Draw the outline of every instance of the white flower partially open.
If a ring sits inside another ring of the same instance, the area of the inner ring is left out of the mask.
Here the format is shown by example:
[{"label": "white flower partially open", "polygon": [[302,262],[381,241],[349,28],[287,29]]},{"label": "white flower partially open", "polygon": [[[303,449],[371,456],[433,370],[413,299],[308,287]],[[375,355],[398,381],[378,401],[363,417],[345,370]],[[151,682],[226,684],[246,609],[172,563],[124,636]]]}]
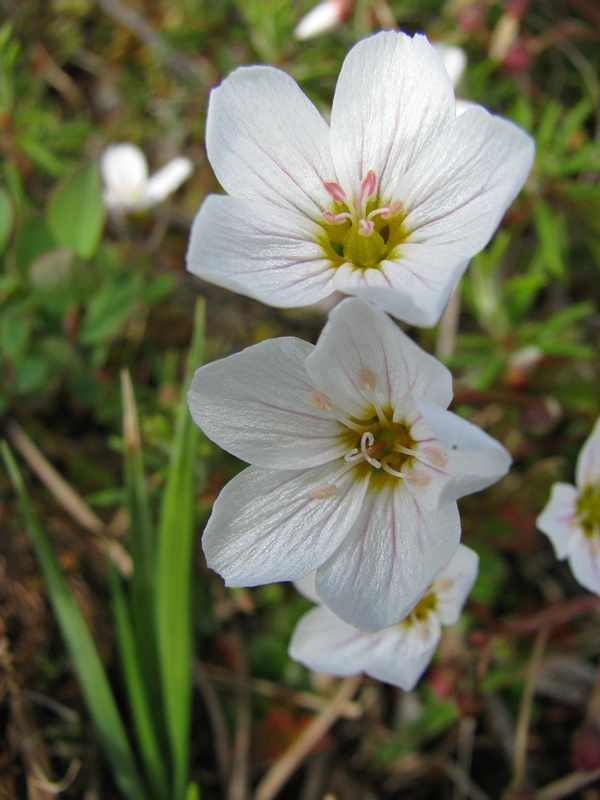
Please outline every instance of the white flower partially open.
[{"label": "white flower partially open", "polygon": [[[479,560],[477,554],[466,546],[460,545],[449,563],[436,577],[407,616],[397,624],[375,632],[365,632],[345,622],[325,606],[319,605],[301,618],[293,633],[289,648],[290,657],[315,671],[340,677],[364,672],[370,676],[408,691],[414,688],[428,665],[441,638],[441,625],[452,625],[458,620],[463,606],[476,578]],[[297,588],[313,602],[320,602],[314,588],[314,574],[296,582]]]},{"label": "white flower partially open", "polygon": [[452,396],[451,375],[444,366],[413,343],[382,311],[357,299],[346,299],[333,310],[316,346],[291,337],[268,340],[197,370],[188,397],[193,420],[218,444],[252,465],[226,485],[216,502],[202,541],[208,564],[223,576],[228,586],[246,586],[301,578],[317,568],[317,591],[323,601],[343,619],[367,631],[392,625],[408,613],[435,575],[446,566],[457,548],[461,529],[455,499],[490,485],[506,473],[511,459],[503,447],[473,425],[446,410]]},{"label": "white flower partially open", "polygon": [[299,22],[293,32],[296,39],[303,41],[323,34],[332,31],[340,25],[348,15],[350,10],[350,4],[349,0],[323,0],[311,9]]},{"label": "white flower partially open", "polygon": [[517,126],[476,107],[457,117],[453,86],[440,58],[425,37],[385,31],[356,44],[345,59],[336,88],[329,126],[290,76],[272,67],[253,66],[238,69],[211,93],[207,123],[207,152],[215,173],[228,195],[207,197],[192,227],[187,269],[204,279],[278,307],[309,305],[339,291],[369,300],[395,316],[415,325],[435,325],[469,259],[486,245],[506,209],[523,184],[533,161],[533,141]]},{"label": "white flower partially open", "polygon": [[576,485],[561,483],[554,484],[549,501],[537,519],[537,527],[550,538],[558,559],[567,559],[578,582],[593,593],[600,594],[600,418],[589,437],[584,444],[578,458],[576,470]]},{"label": "white flower partially open", "polygon": [[100,167],[104,185],[103,197],[106,208],[113,211],[130,212],[144,210],[157,205],[178,189],[181,184],[190,176],[193,168],[192,162],[187,158],[182,156],[175,158],[149,178],[148,164],[144,154],[137,146],[127,143],[108,146],[100,158]]}]

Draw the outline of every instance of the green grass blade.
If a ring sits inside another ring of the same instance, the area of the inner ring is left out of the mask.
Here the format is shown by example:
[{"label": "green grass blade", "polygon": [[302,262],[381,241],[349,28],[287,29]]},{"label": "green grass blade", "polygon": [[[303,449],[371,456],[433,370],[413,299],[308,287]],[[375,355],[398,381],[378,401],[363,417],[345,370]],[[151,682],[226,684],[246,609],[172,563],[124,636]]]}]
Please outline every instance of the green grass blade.
[{"label": "green grass blade", "polygon": [[153,704],[149,697],[145,677],[148,665],[140,657],[137,647],[129,608],[121,577],[111,566],[111,594],[114,616],[127,695],[145,774],[152,790],[152,796],[160,800],[169,796],[169,779],[165,768],[166,760],[158,739],[156,723],[153,713]]},{"label": "green grass blade", "polygon": [[149,794],[141,779],[135,759],[105,671],[86,623],[61,570],[32,504],[15,460],[4,441],[1,446],[2,456],[21,505],[30,537],[47,584],[51,603],[71,658],[90,714],[101,741],[116,782],[123,794],[130,800],[146,800]]},{"label": "green grass blade", "polygon": [[134,570],[130,584],[130,592],[133,633],[139,658],[145,666],[143,678],[146,682],[146,693],[151,701],[152,712],[155,719],[155,730],[164,730],[159,673],[155,619],[151,610],[155,607],[156,555],[156,537],[148,495],[137,409],[132,383],[128,372],[122,371],[121,376],[123,408],[124,452],[124,468],[129,514],[129,543],[134,565]]},{"label": "green grass blade", "polygon": [[195,497],[196,491],[195,464],[199,431],[191,419],[186,402],[187,391],[194,369],[201,365],[204,337],[204,304],[197,303],[194,328],[173,448],[160,514],[157,567],[156,612],[163,697],[174,772],[174,785],[171,800],[183,800],[187,785],[192,676],[191,672],[192,644],[190,596],[195,526]]}]

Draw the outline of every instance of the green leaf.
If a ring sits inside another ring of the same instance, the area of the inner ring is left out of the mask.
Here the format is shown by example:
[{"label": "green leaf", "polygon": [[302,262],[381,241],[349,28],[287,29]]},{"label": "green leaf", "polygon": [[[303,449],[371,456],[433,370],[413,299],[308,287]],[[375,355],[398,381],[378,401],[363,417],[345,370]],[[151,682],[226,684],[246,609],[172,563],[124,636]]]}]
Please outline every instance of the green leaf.
[{"label": "green leaf", "polygon": [[561,277],[565,275],[564,252],[567,238],[564,223],[564,217],[554,212],[550,205],[544,201],[540,201],[534,206],[533,215],[540,243],[542,262],[546,272],[556,277]]},{"label": "green leaf", "polygon": [[96,163],[90,163],[72,173],[55,188],[50,197],[47,212],[47,219],[50,230],[58,243],[73,248],[78,255],[87,259],[93,255],[99,243],[105,219],[105,211],[102,200],[102,191],[99,170]]},{"label": "green leaf", "polygon": [[47,251],[35,259],[31,264],[28,271],[31,282],[36,288],[48,291],[62,288],[70,283],[75,252],[69,247],[59,247]]},{"label": "green leaf", "polygon": [[141,282],[140,277],[136,272],[124,271],[113,276],[110,282],[104,285],[91,300],[82,321],[80,339],[83,344],[88,345],[104,343],[117,333],[122,325],[132,313],[141,289]]},{"label": "green leaf", "polygon": [[190,416],[186,401],[187,390],[194,371],[201,364],[204,336],[204,305],[199,302],[196,311],[193,336],[188,358],[186,375],[181,399],[174,443],[160,511],[157,559],[156,613],[159,654],[164,704],[172,759],[174,767],[174,786],[171,800],[183,800],[187,784],[192,676],[191,582],[195,525],[196,474],[194,469],[199,433]]},{"label": "green leaf", "polygon": [[3,458],[20,503],[30,537],[47,584],[51,603],[71,658],[89,711],[101,740],[116,782],[123,794],[130,800],[143,800],[148,797],[148,792],[142,781],[117,705],[96,647],[83,616],[66,581],[31,502],[15,460],[7,445],[3,441],[1,448]]},{"label": "green leaf", "polygon": [[41,216],[33,215],[29,215],[23,222],[18,232],[15,249],[17,266],[21,273],[24,273],[35,259],[47,251],[56,247],[56,243],[51,234],[45,222]]},{"label": "green leaf", "polygon": [[4,187],[0,187],[0,254],[4,251],[7,245],[13,228],[14,220],[14,212],[10,196]]},{"label": "green leaf", "polygon": [[[128,701],[131,712],[146,776],[149,779],[153,797],[164,798],[169,796],[168,778],[165,770],[166,764],[159,742],[153,712],[156,711],[147,692],[145,676],[151,670],[138,649],[132,621],[121,577],[111,564],[111,596],[120,654]],[[155,671],[151,677],[155,680],[159,679]],[[146,615],[151,619],[151,614]]]}]

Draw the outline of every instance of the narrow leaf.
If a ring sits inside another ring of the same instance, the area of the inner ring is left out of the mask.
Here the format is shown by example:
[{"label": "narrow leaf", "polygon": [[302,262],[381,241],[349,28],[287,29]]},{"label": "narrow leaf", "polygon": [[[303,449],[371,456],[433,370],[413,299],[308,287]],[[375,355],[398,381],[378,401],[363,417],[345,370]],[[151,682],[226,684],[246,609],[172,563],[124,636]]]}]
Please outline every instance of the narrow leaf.
[{"label": "narrow leaf", "polygon": [[143,800],[148,797],[148,791],[144,786],[113,694],[97,650],[86,623],[62,572],[31,502],[15,460],[4,441],[1,446],[2,456],[21,505],[30,537],[47,584],[51,603],[69,652],[89,711],[102,743],[116,782],[123,793],[130,800]]},{"label": "narrow leaf", "polygon": [[183,800],[187,784],[192,674],[191,669],[192,649],[190,596],[195,526],[195,461],[199,432],[189,414],[186,401],[187,389],[194,371],[201,364],[204,336],[204,304],[199,302],[196,309],[194,332],[188,358],[186,376],[180,406],[174,444],[160,514],[157,567],[156,613],[159,642],[159,654],[165,711],[174,769],[174,788],[172,800]]}]

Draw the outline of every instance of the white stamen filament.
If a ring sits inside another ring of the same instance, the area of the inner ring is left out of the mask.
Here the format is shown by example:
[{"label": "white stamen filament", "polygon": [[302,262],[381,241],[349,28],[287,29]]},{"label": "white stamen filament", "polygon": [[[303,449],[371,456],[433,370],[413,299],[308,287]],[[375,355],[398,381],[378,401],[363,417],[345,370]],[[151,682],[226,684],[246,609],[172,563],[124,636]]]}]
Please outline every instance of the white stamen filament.
[{"label": "white stamen filament", "polygon": [[[401,445],[395,445],[393,450],[414,457],[420,462],[425,465],[433,468],[445,466],[446,458],[443,451],[432,448],[426,448],[424,452],[420,452]],[[427,457],[426,453],[427,449],[431,450],[431,456]]]},{"label": "white stamen filament", "polygon": [[370,431],[366,431],[361,438],[360,450],[365,460],[372,466],[378,469],[382,467],[381,462],[373,458],[369,454],[369,450],[373,445],[375,440],[373,435]]}]

